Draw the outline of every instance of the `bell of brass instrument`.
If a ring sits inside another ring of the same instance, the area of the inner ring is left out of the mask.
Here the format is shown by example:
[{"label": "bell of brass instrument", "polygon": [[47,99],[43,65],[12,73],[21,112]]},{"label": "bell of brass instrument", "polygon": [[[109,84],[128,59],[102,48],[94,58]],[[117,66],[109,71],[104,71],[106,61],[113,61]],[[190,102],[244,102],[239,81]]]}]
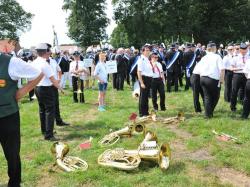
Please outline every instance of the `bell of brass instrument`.
[{"label": "bell of brass instrument", "polygon": [[137,169],[141,161],[140,156],[139,158],[138,154],[131,154],[127,153],[124,149],[118,148],[117,149],[111,150],[110,149],[105,151],[105,152],[98,157],[98,164],[103,165],[101,166],[111,167],[123,170],[132,170]]},{"label": "bell of brass instrument", "polygon": [[77,91],[73,91],[78,94],[79,94],[83,93],[81,89],[81,82],[80,75],[78,75],[77,78]]},{"label": "bell of brass instrument", "polygon": [[70,156],[66,156],[66,155],[69,151],[69,147],[67,144],[60,142],[56,142],[52,145],[51,150],[51,152],[56,155],[56,163],[60,169],[65,170],[63,171],[69,172],[73,171],[78,170],[86,171],[88,167],[88,164],[83,160],[77,157]]},{"label": "bell of brass instrument", "polygon": [[104,138],[99,141],[99,144],[102,146],[109,146],[114,145],[118,140],[119,142],[120,137],[124,136],[128,136],[129,137],[133,135],[134,134],[143,134],[145,131],[145,125],[141,124],[131,123],[125,127],[117,131],[112,132],[104,137]]}]

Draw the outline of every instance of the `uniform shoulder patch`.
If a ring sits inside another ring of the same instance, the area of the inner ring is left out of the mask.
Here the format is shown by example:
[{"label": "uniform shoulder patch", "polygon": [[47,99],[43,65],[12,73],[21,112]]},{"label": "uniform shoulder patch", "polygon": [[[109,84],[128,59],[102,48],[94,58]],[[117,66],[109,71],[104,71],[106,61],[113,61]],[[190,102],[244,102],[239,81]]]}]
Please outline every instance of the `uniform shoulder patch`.
[{"label": "uniform shoulder patch", "polygon": [[2,88],[6,86],[6,80],[2,79],[0,79],[0,88]]}]

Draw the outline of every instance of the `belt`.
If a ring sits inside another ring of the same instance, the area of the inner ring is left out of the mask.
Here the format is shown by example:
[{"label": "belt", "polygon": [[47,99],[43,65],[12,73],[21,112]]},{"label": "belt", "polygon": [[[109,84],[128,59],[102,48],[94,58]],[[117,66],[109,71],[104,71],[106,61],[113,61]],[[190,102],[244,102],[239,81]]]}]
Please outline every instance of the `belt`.
[{"label": "belt", "polygon": [[37,88],[53,88],[55,86],[52,85],[50,86],[37,86]]}]

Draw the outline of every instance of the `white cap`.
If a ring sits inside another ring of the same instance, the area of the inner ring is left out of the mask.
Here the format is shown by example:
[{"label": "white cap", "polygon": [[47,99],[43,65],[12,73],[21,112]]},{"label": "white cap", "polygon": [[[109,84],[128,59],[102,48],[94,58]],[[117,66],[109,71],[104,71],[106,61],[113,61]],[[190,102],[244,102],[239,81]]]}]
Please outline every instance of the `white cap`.
[{"label": "white cap", "polygon": [[45,43],[40,43],[34,48],[37,50],[47,50],[48,49],[48,45]]}]

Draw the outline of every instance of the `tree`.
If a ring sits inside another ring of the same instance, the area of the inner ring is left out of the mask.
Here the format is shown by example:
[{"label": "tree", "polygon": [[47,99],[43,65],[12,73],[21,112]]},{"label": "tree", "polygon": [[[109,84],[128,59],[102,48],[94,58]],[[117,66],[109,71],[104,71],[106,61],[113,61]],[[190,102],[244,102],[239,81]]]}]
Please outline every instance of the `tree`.
[{"label": "tree", "polygon": [[218,42],[224,42],[241,40],[241,41],[249,39],[250,33],[250,24],[249,26],[250,18],[250,1],[248,0],[198,0],[136,0],[138,1],[130,0],[113,0],[115,19],[118,24],[122,24],[125,29],[123,32],[128,33],[128,40],[130,45],[139,46],[143,45],[145,43],[159,43],[165,41],[171,41],[173,37],[175,42],[178,38],[180,42],[189,41],[190,43],[193,35],[196,42],[206,43],[211,40]]},{"label": "tree", "polygon": [[64,2],[63,9],[67,11],[68,10],[70,11],[70,15],[67,20],[67,22],[69,29],[69,37],[73,39],[78,42],[83,47],[91,45],[96,43],[100,43],[101,40],[107,37],[106,32],[105,30],[109,22],[108,18],[106,16],[105,11],[106,5],[105,0],[64,0]]},{"label": "tree", "polygon": [[31,24],[32,14],[25,11],[23,9],[15,0],[0,0],[0,19],[1,17],[0,26],[0,39],[9,38],[7,39],[17,40],[18,42],[20,33],[25,31],[30,28]]}]

